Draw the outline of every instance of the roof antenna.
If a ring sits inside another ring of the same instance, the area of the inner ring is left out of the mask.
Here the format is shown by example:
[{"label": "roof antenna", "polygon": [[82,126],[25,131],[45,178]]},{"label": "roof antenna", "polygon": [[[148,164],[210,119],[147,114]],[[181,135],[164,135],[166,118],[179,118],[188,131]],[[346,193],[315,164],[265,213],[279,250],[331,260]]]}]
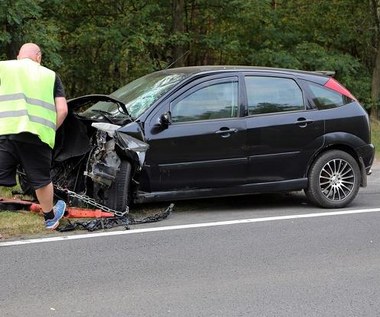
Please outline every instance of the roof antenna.
[{"label": "roof antenna", "polygon": [[165,68],[166,69],[168,69],[169,68],[179,60],[185,57],[190,53],[190,50],[187,50],[185,53],[180,56],[174,61]]}]

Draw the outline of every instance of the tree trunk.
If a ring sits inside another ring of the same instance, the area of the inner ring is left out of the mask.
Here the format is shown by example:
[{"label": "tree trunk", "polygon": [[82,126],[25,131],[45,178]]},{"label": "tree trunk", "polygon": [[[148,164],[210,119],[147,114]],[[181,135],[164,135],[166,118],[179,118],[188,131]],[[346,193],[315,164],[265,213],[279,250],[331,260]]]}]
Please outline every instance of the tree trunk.
[{"label": "tree trunk", "polygon": [[374,69],[373,68],[372,79],[371,96],[372,98],[371,117],[377,119],[378,119],[378,108],[380,101],[380,50],[378,47],[377,51]]},{"label": "tree trunk", "polygon": [[[185,29],[185,25],[184,21],[185,15],[185,9],[184,0],[173,0],[173,33],[184,33]],[[185,65],[184,52],[184,47],[182,43],[177,45],[173,48],[173,59],[174,63],[173,66],[176,67],[180,67]]]},{"label": "tree trunk", "polygon": [[379,39],[380,29],[380,23],[379,0],[370,0],[369,3],[373,18],[375,28],[374,45],[376,49],[376,53],[374,66],[372,74],[372,78],[371,95],[372,103],[371,110],[370,114],[372,118],[378,119],[378,108],[380,101],[380,43]]},{"label": "tree trunk", "polygon": [[[12,37],[12,41],[9,43],[5,44],[5,49],[7,57],[7,59],[16,59],[17,57],[20,46],[18,42],[17,44],[14,37]],[[12,34],[17,34],[17,29],[13,27],[8,24],[7,23],[4,27],[4,31],[9,33]]]}]

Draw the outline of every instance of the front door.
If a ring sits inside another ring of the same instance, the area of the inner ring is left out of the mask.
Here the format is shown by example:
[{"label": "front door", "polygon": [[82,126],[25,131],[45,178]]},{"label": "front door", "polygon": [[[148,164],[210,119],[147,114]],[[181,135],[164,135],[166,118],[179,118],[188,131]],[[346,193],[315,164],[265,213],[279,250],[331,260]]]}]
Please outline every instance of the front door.
[{"label": "front door", "polygon": [[150,181],[151,191],[185,190],[224,187],[243,183],[247,172],[246,139],[246,124],[245,119],[240,117],[239,84],[237,76],[230,76],[221,78],[199,82],[169,102],[167,110],[171,113],[172,123],[167,128],[157,132],[147,134],[150,147],[147,153],[146,163]]}]

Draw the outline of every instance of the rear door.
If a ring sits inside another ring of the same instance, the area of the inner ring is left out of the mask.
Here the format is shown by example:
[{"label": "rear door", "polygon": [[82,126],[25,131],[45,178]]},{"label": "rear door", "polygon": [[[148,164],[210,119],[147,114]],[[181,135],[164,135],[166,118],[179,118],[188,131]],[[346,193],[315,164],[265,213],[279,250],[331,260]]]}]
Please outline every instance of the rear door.
[{"label": "rear door", "polygon": [[247,172],[246,139],[246,125],[245,118],[240,117],[240,105],[239,80],[237,75],[226,75],[211,78],[207,77],[190,84],[178,94],[170,99],[155,115],[151,122],[155,123],[163,112],[170,111],[173,123],[165,129],[152,128],[146,136],[150,147],[147,153],[146,163],[152,191],[157,191],[224,187],[243,183]]},{"label": "rear door", "polygon": [[302,90],[295,78],[277,75],[254,75],[246,74],[245,81],[247,96],[247,127],[248,139],[247,143],[249,164],[248,183],[259,183],[289,180],[303,178],[306,172],[307,166],[313,154],[323,145],[324,123],[318,110],[309,109],[306,99]]}]

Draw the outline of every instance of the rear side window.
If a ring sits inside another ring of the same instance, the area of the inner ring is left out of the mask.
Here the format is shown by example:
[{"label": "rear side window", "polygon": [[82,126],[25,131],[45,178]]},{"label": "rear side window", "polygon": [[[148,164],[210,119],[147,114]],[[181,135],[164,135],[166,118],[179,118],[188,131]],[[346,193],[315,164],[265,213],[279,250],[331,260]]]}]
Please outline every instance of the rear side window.
[{"label": "rear side window", "polygon": [[248,114],[250,115],[270,113],[291,111],[304,110],[304,103],[302,91],[294,80],[287,78],[265,77],[252,76],[250,77],[246,77],[246,83],[248,103]]},{"label": "rear side window", "polygon": [[349,98],[336,91],[330,89],[320,85],[309,82],[305,83],[309,88],[312,96],[312,100],[318,109],[327,109],[336,108],[345,105],[353,100]]}]

